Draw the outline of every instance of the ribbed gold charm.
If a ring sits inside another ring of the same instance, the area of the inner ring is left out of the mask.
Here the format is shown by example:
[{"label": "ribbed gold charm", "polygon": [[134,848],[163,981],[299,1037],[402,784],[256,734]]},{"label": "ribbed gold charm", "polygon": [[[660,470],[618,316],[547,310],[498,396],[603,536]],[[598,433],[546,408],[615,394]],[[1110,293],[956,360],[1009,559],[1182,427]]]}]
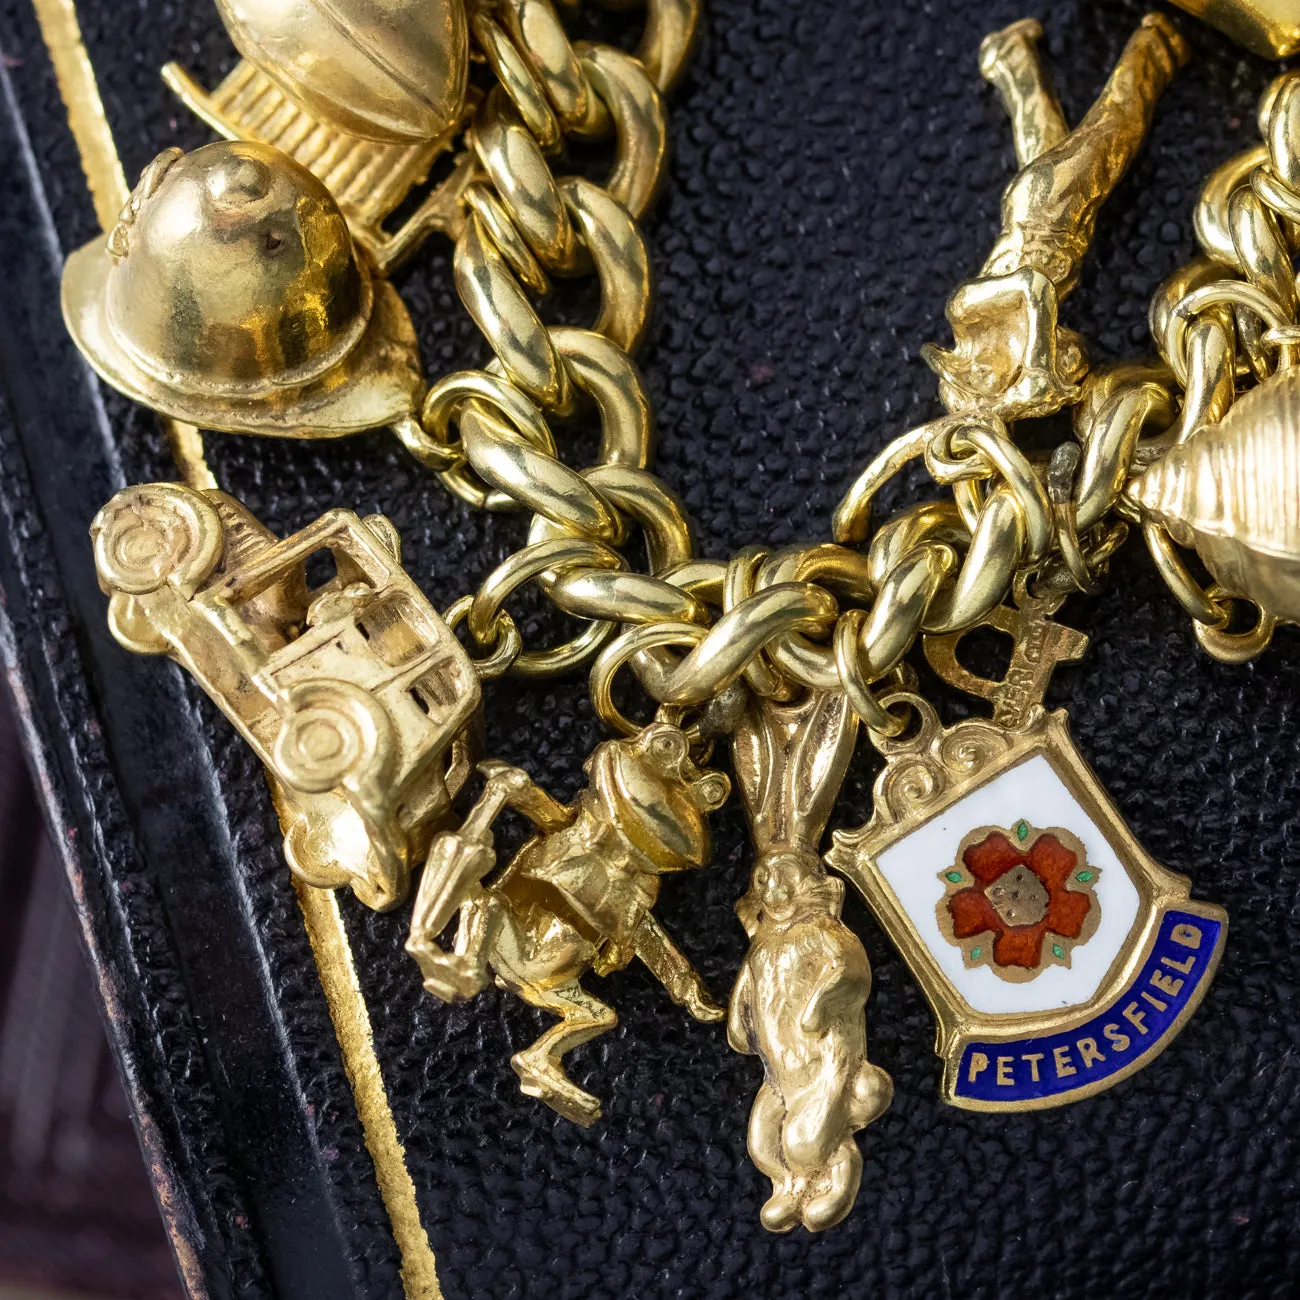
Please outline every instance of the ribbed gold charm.
[{"label": "ribbed gold charm", "polygon": [[1300,369],[1290,368],[1238,398],[1221,424],[1202,428],[1166,454],[1131,485],[1129,494],[1147,516],[1161,522],[1181,545],[1192,546],[1224,589],[1251,598],[1275,618],[1300,621]]}]

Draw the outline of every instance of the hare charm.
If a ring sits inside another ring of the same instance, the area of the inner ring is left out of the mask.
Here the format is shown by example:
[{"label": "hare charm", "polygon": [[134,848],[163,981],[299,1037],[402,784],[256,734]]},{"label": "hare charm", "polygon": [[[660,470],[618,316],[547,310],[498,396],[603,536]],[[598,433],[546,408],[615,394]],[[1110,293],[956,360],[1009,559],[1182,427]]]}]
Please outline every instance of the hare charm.
[{"label": "hare charm", "polygon": [[867,1060],[864,1006],[872,983],[864,946],[840,918],[845,886],[824,870],[816,852],[854,747],[859,722],[844,694],[812,692],[794,708],[755,699],[732,738],[734,761],[759,851],[750,888],[736,906],[751,943],[731,995],[727,1037],[734,1050],[761,1056],[765,1076],[751,1112],[748,1139],[751,1158],[772,1181],[773,1193],[760,1214],[765,1228],[785,1232],[800,1223],[812,1232],[836,1225],[852,1208],[861,1179],[862,1158],[853,1135],[883,1113],[893,1097],[890,1075]]}]

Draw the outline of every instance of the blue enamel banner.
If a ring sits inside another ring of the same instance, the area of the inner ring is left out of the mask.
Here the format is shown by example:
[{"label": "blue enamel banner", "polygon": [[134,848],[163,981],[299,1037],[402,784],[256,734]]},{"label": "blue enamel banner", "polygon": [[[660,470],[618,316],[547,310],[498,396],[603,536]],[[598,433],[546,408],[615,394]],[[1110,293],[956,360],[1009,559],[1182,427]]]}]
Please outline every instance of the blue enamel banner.
[{"label": "blue enamel banner", "polygon": [[1184,1010],[1195,1000],[1213,967],[1224,927],[1221,921],[1191,912],[1172,910],[1164,914],[1151,953],[1130,984],[1098,1015],[1074,1028],[1018,1040],[972,1041],[963,1050],[953,1098],[997,1105],[1053,1098],[1093,1085],[1135,1065],[1163,1045]]}]

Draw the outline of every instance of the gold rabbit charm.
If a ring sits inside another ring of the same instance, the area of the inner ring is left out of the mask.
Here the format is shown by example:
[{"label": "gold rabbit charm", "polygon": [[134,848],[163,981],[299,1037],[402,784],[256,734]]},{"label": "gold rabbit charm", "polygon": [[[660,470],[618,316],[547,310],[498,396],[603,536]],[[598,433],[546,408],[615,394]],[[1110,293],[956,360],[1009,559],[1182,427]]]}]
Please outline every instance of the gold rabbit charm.
[{"label": "gold rabbit charm", "polygon": [[885,1112],[894,1094],[890,1075],[867,1060],[864,1006],[871,986],[871,968],[861,942],[840,919],[845,885],[825,871],[816,852],[854,748],[859,720],[843,694],[810,692],[801,704],[787,707],[755,699],[732,737],[734,761],[759,852],[750,888],[736,906],[751,943],[731,995],[727,1038],[735,1051],[759,1055],[765,1072],[749,1121],[748,1147],[755,1164],[772,1180],[773,1193],[760,1214],[766,1229],[785,1232],[800,1223],[811,1232],[829,1228],[845,1217],[854,1204],[862,1173],[862,1158],[853,1134]]},{"label": "gold rabbit charm", "polygon": [[[673,724],[654,723],[632,738],[605,742],[596,748],[585,766],[591,782],[571,806],[560,805],[519,769],[493,762],[481,766],[488,783],[458,831],[444,833],[433,843],[417,895],[407,949],[420,966],[426,990],[448,1003],[471,997],[487,985],[490,967],[500,984],[533,1005],[562,1018],[535,1043],[511,1058],[523,1091],[542,1100],[566,1118],[587,1127],[601,1117],[599,1100],[575,1085],[564,1072],[562,1058],[569,1050],[615,1027],[615,1010],[583,989],[580,979],[589,969],[604,976],[639,957],[678,1002],[700,1021],[721,1021],[725,1012],[711,1000],[697,973],[651,914],[662,874],[704,865],[711,854],[706,814],[723,805],[731,789],[726,775],[696,767],[685,734]],[[541,833],[524,845],[499,877],[485,887],[481,882],[497,863],[489,826],[507,806],[523,813]],[[459,911],[459,924],[453,953],[442,949],[436,938]]]}]

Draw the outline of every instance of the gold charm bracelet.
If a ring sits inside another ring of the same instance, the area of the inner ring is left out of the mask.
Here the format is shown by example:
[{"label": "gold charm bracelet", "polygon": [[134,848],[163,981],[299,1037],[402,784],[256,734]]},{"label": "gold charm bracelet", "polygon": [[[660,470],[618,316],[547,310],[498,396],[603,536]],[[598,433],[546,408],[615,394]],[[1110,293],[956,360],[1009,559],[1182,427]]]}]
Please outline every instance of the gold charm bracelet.
[{"label": "gold charm bracelet", "polygon": [[[210,430],[317,439],[386,426],[457,495],[478,508],[531,512],[528,542],[440,617],[404,570],[393,525],[339,508],[280,541],[224,493],[165,483],[128,488],[104,507],[91,530],[114,635],[131,650],[169,654],[192,672],[267,764],[293,872],[311,888],[350,887],[368,907],[396,907],[420,873],[408,946],[432,995],[454,1002],[496,980],[560,1019],[512,1062],[524,1090],[580,1124],[595,1122],[600,1104],[565,1075],[562,1055],[612,1026],[615,1014],[581,983],[639,958],[698,1020],[727,1020],[728,1041],[766,1066],[750,1125],[750,1152],[774,1186],[762,1220],[772,1230],[827,1228],[850,1211],[862,1170],[854,1134],[886,1109],[893,1085],[866,1057],[867,954],[839,917],[845,877],[866,895],[936,1007],[947,1100],[981,1110],[1055,1105],[1110,1085],[1155,1055],[1203,996],[1222,947],[1227,918],[1141,850],[1042,698],[1054,663],[1081,655],[1087,639],[1050,621],[1067,594],[1097,590],[1110,557],[1136,526],[1208,652],[1238,663],[1262,651],[1278,621],[1300,621],[1300,331],[1293,255],[1300,246],[1300,72],[1278,77],[1259,108],[1264,143],[1214,172],[1195,212],[1202,254],[1159,289],[1150,312],[1158,359],[1091,368],[1082,338],[1058,322],[1105,200],[1126,171],[1187,48],[1165,16],[1144,18],[1089,113],[1071,130],[1039,64],[1037,23],[1020,22],[985,40],[979,66],[1007,105],[1021,169],[1003,196],[1002,229],[981,271],[948,299],[953,346],[925,348],[947,414],[896,438],[866,466],[834,512],[833,542],[702,560],[679,499],[650,470],[654,418],[633,356],[651,316],[651,272],[638,222],[659,189],[667,143],[661,96],[677,80],[700,20],[697,0],[650,0],[638,54],[570,40],[551,0],[397,0],[386,29],[343,30],[311,4],[216,0],[242,61],[211,94],[172,64],[164,77],[226,141],[152,162],[112,231],[68,259],[64,314],[80,348],[106,381],[170,418]],[[707,814],[728,798],[729,779],[701,765],[727,735],[758,849],[751,887],[736,909],[752,941],[725,1011],[653,915],[661,875],[708,861]],[[562,806],[515,767],[477,760],[481,680],[561,675],[588,666],[595,710],[616,735],[591,755],[587,789]],[[435,231],[454,238],[456,290],[495,353],[489,365],[425,384],[406,307],[385,276]],[[818,849],[861,726],[885,758],[871,823]],[[905,663],[917,640],[945,679],[993,702],[993,719],[943,730]],[[526,649],[507,604],[529,582],[585,628],[562,646]],[[595,275],[601,300],[593,329],[545,324],[536,306],[557,279]],[[1010,632],[1016,647],[1006,680],[985,683],[956,662],[960,636],[984,624]],[[871,509],[885,484],[916,460],[950,493],[874,525]],[[561,459],[554,428],[585,409],[600,422],[598,463],[577,471]],[[1042,458],[1021,450],[1016,423],[1070,409],[1076,437]],[[613,140],[614,161],[604,186],[562,170],[567,142]],[[490,827],[509,806],[539,833],[499,871]],[[615,680],[627,664],[660,710],[649,725],[630,721],[615,703]],[[327,548],[337,573],[313,589],[305,562]],[[477,763],[485,782],[463,818],[452,810]],[[638,573],[625,554],[635,525],[648,562]],[[1194,547],[1212,580],[1201,584],[1178,548]]]}]

